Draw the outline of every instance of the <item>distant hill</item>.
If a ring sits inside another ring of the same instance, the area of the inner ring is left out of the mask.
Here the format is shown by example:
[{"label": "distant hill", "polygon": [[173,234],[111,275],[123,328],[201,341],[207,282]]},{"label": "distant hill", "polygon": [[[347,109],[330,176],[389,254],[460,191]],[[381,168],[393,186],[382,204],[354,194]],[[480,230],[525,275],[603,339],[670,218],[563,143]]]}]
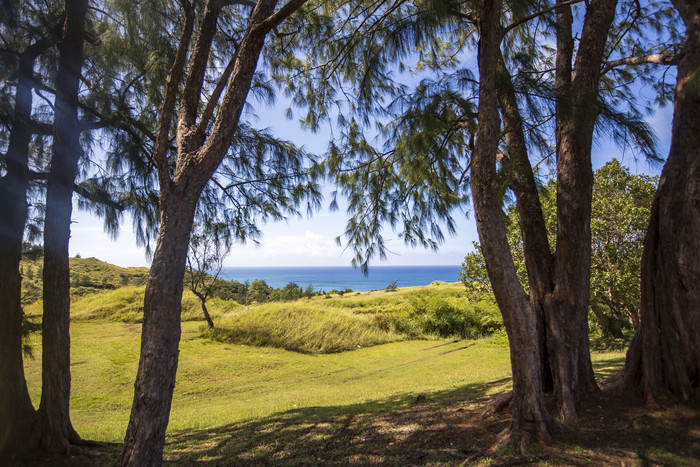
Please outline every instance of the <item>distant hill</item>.
[{"label": "distant hill", "polygon": [[[102,290],[114,289],[125,286],[144,285],[147,280],[149,269],[144,267],[122,268],[105,262],[95,258],[70,258],[71,296],[80,296]],[[32,260],[26,260],[22,262],[20,271],[23,277],[22,287],[23,291],[23,304],[28,305],[41,298],[42,292],[43,258]]]}]

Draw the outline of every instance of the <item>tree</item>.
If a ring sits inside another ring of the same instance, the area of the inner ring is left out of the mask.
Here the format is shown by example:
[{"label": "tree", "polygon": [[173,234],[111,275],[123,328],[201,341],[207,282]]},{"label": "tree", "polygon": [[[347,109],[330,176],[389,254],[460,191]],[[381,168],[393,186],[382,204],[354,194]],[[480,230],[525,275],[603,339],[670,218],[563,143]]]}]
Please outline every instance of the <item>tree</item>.
[{"label": "tree", "polygon": [[628,352],[621,382],[622,387],[640,389],[649,403],[654,404],[661,396],[669,394],[687,400],[696,394],[700,372],[700,239],[700,127],[700,20],[696,1],[674,0],[673,4],[684,23],[686,31],[678,66],[674,105],[671,146],[655,197],[645,242],[642,262],[640,315],[641,323]]},{"label": "tree", "polygon": [[214,328],[214,324],[206,307],[206,302],[216,290],[219,280],[219,275],[222,269],[224,260],[228,254],[229,250],[226,240],[219,237],[217,228],[210,226],[202,227],[195,227],[191,236],[187,259],[185,284],[199,299],[206,320],[210,328]]},{"label": "tree", "polygon": [[595,180],[593,192],[592,221],[591,308],[604,334],[620,337],[622,326],[637,329],[639,324],[640,270],[644,239],[651,212],[655,188],[659,178],[640,175],[632,175],[628,170],[623,168],[617,160],[613,159],[595,173]]},{"label": "tree", "polygon": [[[8,62],[7,55],[11,56],[17,61],[6,69],[14,69],[14,109],[8,109],[9,132],[3,166],[4,174],[0,181],[0,192],[4,201],[0,206],[0,216],[3,220],[3,227],[0,231],[0,318],[4,324],[0,328],[0,392],[3,396],[0,400],[0,457],[15,455],[29,437],[34,421],[34,410],[27,389],[22,360],[22,334],[21,279],[19,269],[25,225],[28,213],[29,167],[30,144],[36,128],[32,113],[32,90],[36,84],[34,80],[34,71],[37,58],[54,44],[54,38],[49,30],[36,34],[37,29],[27,27],[29,34],[18,33],[18,37],[26,36],[26,40],[13,45],[16,49],[3,50],[2,58]],[[15,32],[22,27],[15,23],[15,15],[24,15],[24,11],[4,10],[10,4],[3,4],[2,24],[8,31]],[[46,20],[61,23],[50,15]]]},{"label": "tree", "polygon": [[[277,10],[277,0],[262,0],[254,4],[242,2],[244,8],[253,8],[248,18],[226,16],[226,8],[242,8],[236,5],[226,6],[216,0],[204,2],[203,10],[197,10],[198,3],[182,2],[183,19],[176,53],[166,79],[152,159],[158,176],[160,222],[157,241],[145,293],[141,351],[131,414],[120,461],[122,465],[160,465],[177,369],[181,303],[187,251],[192,227],[200,196],[228,152],[240,128],[239,122],[255,73],[267,34],[300,8],[306,0],[291,0]],[[205,79],[219,22],[224,17],[243,27],[240,40],[234,39],[235,51],[221,61],[227,64],[207,102],[203,103]],[[291,160],[279,158],[274,165],[276,178],[268,173],[267,178],[284,182],[283,192],[293,199],[304,197],[304,190],[285,189],[306,175],[282,176],[291,165]],[[240,169],[250,163],[241,153],[232,163]],[[170,147],[170,134],[174,130],[176,148]],[[256,181],[247,179],[232,187]],[[195,22],[199,16],[199,25],[195,32]],[[302,167],[292,167],[292,171],[301,171]],[[270,207],[270,215],[279,212]]]},{"label": "tree", "polygon": [[[590,305],[603,334],[619,337],[623,326],[636,329],[638,324],[639,276],[643,241],[655,189],[656,178],[643,175],[633,175],[614,158],[594,173],[594,180],[591,228],[592,232],[592,260]],[[460,277],[465,286],[476,299],[492,294],[480,246],[476,243],[474,251],[465,257]],[[528,291],[527,270],[524,259],[522,232],[516,207],[512,205],[506,209],[506,226],[509,244],[515,263],[521,285]],[[551,179],[539,192],[549,241],[554,241],[556,229],[556,185]]]},{"label": "tree", "polygon": [[247,303],[263,303],[269,300],[271,289],[264,280],[260,280],[256,279],[251,282],[248,288],[247,295]]},{"label": "tree", "polygon": [[56,80],[56,95],[53,137],[53,151],[47,189],[44,246],[43,299],[44,309],[42,324],[43,351],[42,356],[42,396],[39,409],[39,421],[36,431],[42,445],[48,452],[67,454],[71,452],[70,444],[80,440],[70,421],[69,405],[70,391],[70,347],[69,324],[70,302],[70,276],[68,254],[73,188],[77,174],[78,162],[82,154],[78,116],[78,96],[83,57],[84,34],[88,4],[88,0],[66,0],[65,22],[59,49],[59,62]]},{"label": "tree", "polygon": [[[480,67],[478,80],[473,76],[468,59],[485,33],[481,2],[375,2],[369,18],[354,10],[341,10],[337,21],[320,22],[323,31],[332,31],[304,62],[289,51],[286,64],[312,63],[288,78],[287,86],[298,104],[309,109],[304,120],[312,129],[336,115],[344,131],[330,146],[326,166],[348,203],[347,243],[356,253],[353,264],[366,270],[370,257],[387,255],[383,226],[390,225],[407,244],[436,248],[443,238],[442,226],[453,232],[452,211],[467,202],[469,182],[476,207],[475,182],[482,198],[501,201],[512,192],[517,201],[524,244],[529,294],[525,294],[502,254],[501,223],[480,226],[494,244],[483,252],[498,273],[497,302],[507,309],[506,327],[519,325],[519,319],[534,321],[535,339],[528,342],[529,330],[514,330],[513,355],[523,360],[514,364],[513,374],[540,372],[540,383],[517,384],[519,391],[553,390],[557,418],[567,423],[576,418],[576,400],[598,389],[591,365],[588,338],[588,304],[590,284],[590,216],[593,178],[590,156],[594,136],[606,131],[621,141],[632,142],[646,155],[653,155],[653,139],[630,90],[631,74],[618,71],[618,66],[637,63],[669,63],[665,54],[625,57],[627,53],[650,48],[644,28],[660,29],[666,14],[660,5],[599,0],[584,2],[561,1],[552,6],[536,2],[505,1],[498,22],[489,23],[501,35],[487,70]],[[539,152],[538,164],[556,158],[558,221],[554,249],[550,245],[540,203],[533,158]],[[529,409],[519,405],[512,426],[530,429],[529,438],[547,438],[548,420],[540,416],[542,393],[518,394],[518,401],[529,400]],[[497,105],[494,116],[490,104],[482,109],[483,85],[481,74],[494,72]],[[492,119],[489,130],[497,132],[494,167],[491,167],[491,142],[479,141],[482,111]],[[438,77],[428,76],[414,87],[393,77],[408,68],[422,75],[434,70]],[[481,205],[484,223],[497,222],[492,204]],[[586,11],[580,32],[574,35],[574,8]],[[475,180],[475,153],[479,143],[481,154],[481,180]],[[607,73],[624,74],[622,84],[613,82]],[[523,347],[534,343],[540,348],[536,353]],[[618,7],[634,14],[616,16]],[[531,367],[533,354],[539,356],[539,364]],[[556,49],[546,45],[556,35]],[[479,115],[474,110],[478,99]]]},{"label": "tree", "polygon": [[550,431],[555,423],[544,404],[540,346],[532,344],[538,342],[537,322],[534,318],[534,311],[518,280],[517,273],[509,249],[498,196],[500,182],[496,169],[496,158],[500,128],[497,88],[496,84],[499,52],[502,38],[501,25],[501,3],[497,0],[486,0],[478,16],[480,20],[479,65],[479,120],[472,157],[472,176],[471,185],[476,222],[489,276],[510,342],[513,383],[513,419],[510,429],[513,436],[523,434],[523,447],[535,440],[546,442],[550,440]]}]

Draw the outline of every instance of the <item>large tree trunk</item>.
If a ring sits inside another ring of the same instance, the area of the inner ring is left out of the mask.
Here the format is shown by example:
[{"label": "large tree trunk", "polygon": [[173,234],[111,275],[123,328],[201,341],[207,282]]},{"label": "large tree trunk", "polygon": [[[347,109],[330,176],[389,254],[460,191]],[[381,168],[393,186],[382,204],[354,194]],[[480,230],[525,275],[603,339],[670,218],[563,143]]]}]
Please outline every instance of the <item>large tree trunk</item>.
[{"label": "large tree trunk", "polygon": [[536,180],[529,160],[522,120],[512,79],[506,67],[502,56],[500,56],[498,66],[498,96],[505,128],[508,153],[502,164],[507,164],[510,187],[516,195],[519,221],[523,240],[523,247],[528,279],[530,303],[536,318],[537,341],[539,346],[543,387],[545,391],[552,391],[552,375],[549,359],[546,335],[545,308],[547,295],[553,291],[553,256],[551,252]]},{"label": "large tree trunk", "polygon": [[655,199],[645,242],[642,263],[641,302],[641,323],[627,356],[623,384],[628,388],[641,388],[648,402],[653,404],[661,396],[672,395],[685,399],[698,395],[700,383],[700,75],[700,9],[695,1],[675,0],[674,4],[686,26],[686,37],[678,68],[671,146],[668,159],[664,167]]},{"label": "large tree trunk", "polygon": [[[198,196],[192,199],[192,194],[173,184],[170,190],[161,193],[161,222],[158,240],[151,267],[145,293],[141,353],[130,420],[126,435],[121,465],[160,465],[176,376],[181,330],[180,321],[185,265],[194,213]],[[188,205],[182,205],[182,200],[188,200]]]},{"label": "large tree trunk", "polygon": [[513,380],[513,417],[510,429],[510,435],[521,436],[525,445],[534,440],[548,441],[550,437],[550,428],[553,422],[544,404],[539,346],[533,344],[537,342],[536,318],[527,296],[520,285],[508,245],[501,209],[496,197],[500,184],[496,168],[496,157],[500,128],[496,82],[501,35],[500,19],[501,5],[500,0],[485,0],[480,20],[479,65],[480,76],[478,126],[472,158],[472,177],[471,184],[476,222],[489,277],[509,337]]},{"label": "large tree trunk", "polygon": [[591,210],[593,174],[590,156],[594,129],[598,111],[597,104],[601,65],[605,49],[607,35],[615,16],[617,0],[595,0],[588,4],[575,65],[572,72],[573,46],[571,5],[561,6],[557,11],[556,108],[557,200],[557,237],[554,264],[554,288],[546,300],[547,341],[554,378],[554,391],[559,418],[566,423],[576,418],[575,399],[597,390],[590,357],[587,316],[590,292]]},{"label": "large tree trunk", "polygon": [[13,119],[6,159],[7,166],[5,176],[0,179],[0,216],[2,226],[0,230],[0,323],[0,409],[0,458],[8,459],[19,453],[21,444],[25,444],[32,429],[35,413],[28,391],[24,374],[22,348],[22,336],[21,277],[19,273],[23,236],[28,210],[27,202],[29,145],[32,135],[30,127],[31,121],[32,93],[30,83],[37,51],[28,50],[20,55]]},{"label": "large tree trunk", "polygon": [[175,175],[171,178],[167,155],[168,136],[175,107],[175,99],[182,76],[192,29],[192,14],[186,21],[175,62],[169,73],[155,151],[155,157],[161,190],[160,197],[161,224],[144,300],[144,317],[140,358],[131,413],[120,461],[121,465],[144,466],[160,465],[177,370],[181,307],[186,260],[195,209],[201,192],[225,156],[238,123],[264,43],[267,32],[303,4],[304,0],[291,1],[278,11],[278,16],[271,21],[278,0],[259,0],[252,12],[248,29],[237,51],[236,62],[209,137],[205,137],[203,131],[195,122],[197,104],[200,98],[203,73],[198,67],[206,66],[209,54],[209,42],[213,38],[211,18],[218,15],[217,1],[206,1],[201,25],[208,25],[206,30],[201,29],[190,58],[190,75],[185,81],[177,130],[178,154]]},{"label": "large tree trunk", "polygon": [[42,446],[47,452],[67,455],[71,453],[71,443],[80,440],[70,421],[69,405],[71,380],[70,373],[70,338],[69,334],[70,304],[70,276],[68,254],[72,205],[72,194],[79,159],[83,152],[79,143],[80,132],[78,120],[78,95],[83,56],[83,37],[88,0],[66,0],[66,17],[62,40],[59,47],[60,55],[56,86],[53,152],[47,187],[44,235],[44,250],[43,295],[44,311],[42,325],[43,348],[42,357],[42,392],[37,430]]}]

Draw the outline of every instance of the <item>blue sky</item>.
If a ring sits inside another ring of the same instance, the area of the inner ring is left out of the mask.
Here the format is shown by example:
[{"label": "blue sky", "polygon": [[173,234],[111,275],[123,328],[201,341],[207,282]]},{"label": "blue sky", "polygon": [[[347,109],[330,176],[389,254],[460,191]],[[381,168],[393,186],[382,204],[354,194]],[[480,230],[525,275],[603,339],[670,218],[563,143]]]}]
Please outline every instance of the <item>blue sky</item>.
[{"label": "blue sky", "polygon": [[[311,218],[297,218],[286,221],[265,224],[260,227],[263,234],[259,244],[235,244],[224,265],[238,267],[257,266],[349,266],[352,258],[352,252],[336,244],[335,238],[345,231],[346,217],[341,205],[341,210],[330,212],[326,207]],[[70,252],[70,256],[94,257],[124,267],[149,265],[143,249],[136,246],[129,215],[125,215],[118,239],[114,241],[103,231],[101,219],[74,208]],[[391,252],[385,261],[374,259],[373,265],[460,265],[465,255],[473,250],[472,242],[478,240],[475,223],[470,213],[457,212],[452,216],[456,219],[457,232],[455,236],[448,236],[437,252],[406,246],[400,238],[387,229],[384,237]],[[283,118],[283,105],[263,111],[255,124],[260,127],[269,127],[279,136],[303,145],[310,151],[320,153],[324,151],[328,140],[328,133],[313,134],[300,129],[297,123]],[[633,153],[621,150],[610,141],[597,142],[593,150],[593,164],[595,170],[613,157],[617,158],[634,173],[658,174],[658,168],[650,167],[645,160],[636,160]],[[669,150],[672,106],[657,110],[648,120],[656,132],[659,139],[659,153],[665,157]]]}]

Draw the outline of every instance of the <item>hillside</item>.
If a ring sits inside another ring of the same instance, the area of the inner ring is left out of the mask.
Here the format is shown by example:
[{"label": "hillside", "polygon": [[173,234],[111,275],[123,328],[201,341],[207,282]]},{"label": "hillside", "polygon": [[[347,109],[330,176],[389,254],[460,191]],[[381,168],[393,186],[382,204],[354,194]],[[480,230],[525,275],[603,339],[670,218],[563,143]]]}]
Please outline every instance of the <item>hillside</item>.
[{"label": "hillside", "polygon": [[[70,258],[71,290],[71,296],[80,296],[99,291],[119,288],[125,286],[145,285],[148,274],[148,268],[140,267],[123,268],[105,262],[95,258]],[[40,299],[42,295],[43,258],[21,261],[20,272],[23,277],[22,287],[23,291],[23,305],[29,305]]]}]

